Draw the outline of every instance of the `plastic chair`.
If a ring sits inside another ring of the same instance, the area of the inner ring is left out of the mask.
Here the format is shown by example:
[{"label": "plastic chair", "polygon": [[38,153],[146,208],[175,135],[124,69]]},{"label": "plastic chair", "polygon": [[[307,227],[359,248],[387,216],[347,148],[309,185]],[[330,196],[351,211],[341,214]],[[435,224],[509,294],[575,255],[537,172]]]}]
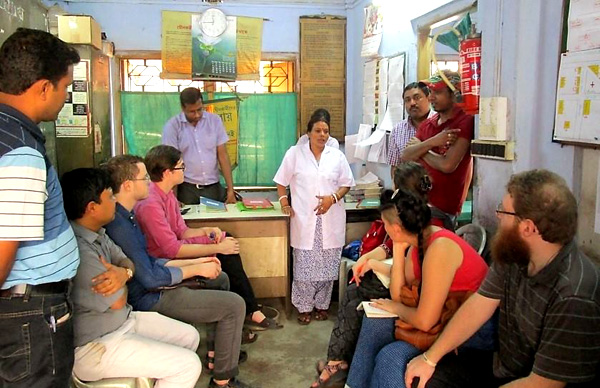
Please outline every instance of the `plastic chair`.
[{"label": "plastic chair", "polygon": [[71,387],[74,388],[150,388],[154,387],[154,379],[148,378],[114,378],[104,379],[96,381],[90,382],[85,382],[76,377],[74,373],[72,375]]},{"label": "plastic chair", "polygon": [[482,226],[474,224],[468,224],[459,228],[455,233],[466,241],[470,245],[481,255],[485,247],[487,239],[486,232]]},{"label": "plastic chair", "polygon": [[349,270],[356,264],[356,261],[350,259],[342,256],[339,271],[338,283],[339,281],[338,290],[338,300],[340,303],[342,299],[348,285],[349,280],[348,275]]}]

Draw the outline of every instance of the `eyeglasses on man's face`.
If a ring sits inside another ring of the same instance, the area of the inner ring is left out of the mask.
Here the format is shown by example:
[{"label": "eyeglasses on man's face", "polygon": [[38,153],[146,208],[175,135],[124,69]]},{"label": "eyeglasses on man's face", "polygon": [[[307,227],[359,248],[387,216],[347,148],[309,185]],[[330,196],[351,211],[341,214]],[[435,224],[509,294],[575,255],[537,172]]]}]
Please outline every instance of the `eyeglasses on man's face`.
[{"label": "eyeglasses on man's face", "polygon": [[130,179],[133,181],[150,181],[150,177],[147,173],[143,178],[136,178]]},{"label": "eyeglasses on man's face", "polygon": [[515,212],[511,212],[504,210],[502,202],[500,202],[495,210],[497,215],[503,214],[518,217],[520,216]]}]

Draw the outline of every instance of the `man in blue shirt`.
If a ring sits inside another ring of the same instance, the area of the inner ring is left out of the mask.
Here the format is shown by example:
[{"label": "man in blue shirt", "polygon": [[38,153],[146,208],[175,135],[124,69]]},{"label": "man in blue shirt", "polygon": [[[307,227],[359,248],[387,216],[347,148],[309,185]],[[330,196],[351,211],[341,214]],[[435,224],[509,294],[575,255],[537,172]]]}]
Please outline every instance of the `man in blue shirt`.
[{"label": "man in blue shirt", "polygon": [[[134,263],[136,267],[134,278],[129,287],[130,292],[128,300],[135,310],[155,311],[169,317],[189,323],[218,323],[208,331],[208,368],[213,374],[209,387],[249,387],[235,378],[238,372],[238,362],[245,311],[245,304],[240,296],[231,292],[222,292],[228,288],[228,281],[226,276],[222,274],[219,260],[215,257],[179,260],[169,260],[151,257],[146,251],[146,240],[136,222],[133,209],[137,201],[148,196],[149,177],[142,159],[132,155],[122,155],[110,159],[104,167],[111,175],[113,190],[117,200],[115,219],[105,227],[108,235]],[[192,289],[185,287],[177,287],[160,291],[157,288],[174,286],[182,281],[197,276],[214,279],[208,287],[221,289],[217,291],[210,289]]]},{"label": "man in blue shirt", "polygon": [[75,238],[64,211],[62,193],[56,171],[46,155],[45,138],[37,125],[42,121],[54,121],[67,98],[67,88],[72,82],[73,65],[81,60],[74,48],[46,32],[21,28],[6,40],[0,49],[0,300],[0,387],[68,387],[73,363],[73,329],[69,299],[70,279],[74,277],[79,263],[79,255]]}]

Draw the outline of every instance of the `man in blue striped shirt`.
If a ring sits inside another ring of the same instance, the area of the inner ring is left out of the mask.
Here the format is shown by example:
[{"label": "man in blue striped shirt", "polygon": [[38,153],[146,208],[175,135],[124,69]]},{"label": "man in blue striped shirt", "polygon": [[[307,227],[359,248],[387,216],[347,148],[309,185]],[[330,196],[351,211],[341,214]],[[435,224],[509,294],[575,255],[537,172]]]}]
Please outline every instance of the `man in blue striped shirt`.
[{"label": "man in blue striped shirt", "polygon": [[46,156],[45,139],[38,125],[42,121],[55,120],[67,97],[67,87],[71,84],[73,67],[80,59],[74,48],[46,32],[20,28],[6,40],[0,49],[0,347],[2,354],[0,361],[0,385],[4,387],[68,387],[73,362],[73,330],[69,300],[70,280],[75,275],[79,262],[79,255],[74,234],[64,213],[62,193],[56,171]]}]

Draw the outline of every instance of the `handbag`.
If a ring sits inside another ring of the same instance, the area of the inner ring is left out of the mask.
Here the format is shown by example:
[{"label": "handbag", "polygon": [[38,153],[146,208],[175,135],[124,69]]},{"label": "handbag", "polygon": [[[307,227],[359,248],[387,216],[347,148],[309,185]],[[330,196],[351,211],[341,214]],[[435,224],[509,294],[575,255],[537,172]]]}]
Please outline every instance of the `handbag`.
[{"label": "handbag", "polygon": [[[395,323],[395,339],[407,342],[419,349],[424,351],[428,349],[437,338],[444,327],[447,324],[458,309],[473,293],[472,291],[451,291],[448,295],[441,312],[440,318],[437,324],[427,331],[423,331],[418,329],[401,319],[397,319]],[[419,300],[419,282],[417,281],[410,286],[404,285],[401,290],[401,302],[408,307],[417,307]]]}]

